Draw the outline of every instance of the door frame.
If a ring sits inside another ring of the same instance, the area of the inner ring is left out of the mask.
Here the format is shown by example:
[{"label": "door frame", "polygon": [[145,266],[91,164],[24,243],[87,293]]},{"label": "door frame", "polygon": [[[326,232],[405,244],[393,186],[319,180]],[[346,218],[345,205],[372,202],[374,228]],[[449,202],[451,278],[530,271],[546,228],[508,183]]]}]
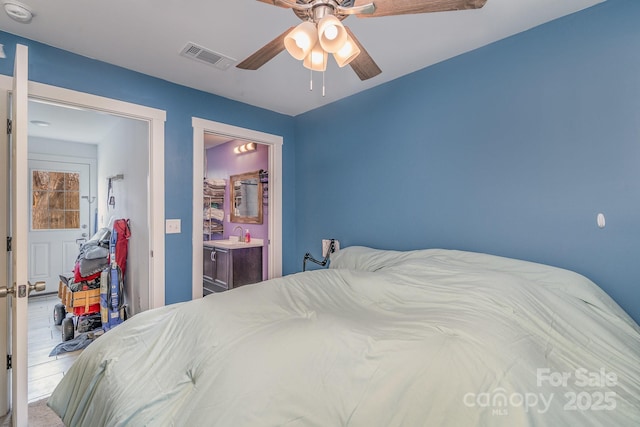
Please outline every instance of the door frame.
[{"label": "door frame", "polygon": [[204,134],[213,134],[246,141],[259,143],[269,146],[269,154],[268,233],[267,245],[268,255],[268,279],[282,277],[282,153],[283,137],[258,131],[204,119],[192,117],[193,135],[193,197],[192,258],[193,262],[192,271],[192,299],[203,297],[203,243],[202,228],[203,216],[202,203],[204,168],[204,159],[197,154],[204,154]]},{"label": "door frame", "polygon": [[[149,308],[163,307],[165,303],[165,246],[164,231],[165,209],[164,148],[166,112],[158,109],[45,84],[28,81],[28,93],[31,98],[62,105],[94,110],[124,117],[145,121],[149,124],[149,186],[148,199],[150,242],[149,263],[150,267],[149,288]],[[0,88],[12,92],[12,77],[0,74]]]}]

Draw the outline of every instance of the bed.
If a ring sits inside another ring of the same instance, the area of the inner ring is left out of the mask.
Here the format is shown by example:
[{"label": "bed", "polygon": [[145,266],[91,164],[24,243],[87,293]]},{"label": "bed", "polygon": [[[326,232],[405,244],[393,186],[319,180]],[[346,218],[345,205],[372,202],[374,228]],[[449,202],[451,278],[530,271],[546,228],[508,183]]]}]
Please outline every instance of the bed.
[{"label": "bed", "polygon": [[334,254],[329,269],[300,273],[141,313],[92,343],[75,362],[47,402],[68,426],[440,426],[563,426],[640,425],[640,328],[605,292],[581,275],[554,267],[478,253],[435,249],[400,252],[350,246]]}]

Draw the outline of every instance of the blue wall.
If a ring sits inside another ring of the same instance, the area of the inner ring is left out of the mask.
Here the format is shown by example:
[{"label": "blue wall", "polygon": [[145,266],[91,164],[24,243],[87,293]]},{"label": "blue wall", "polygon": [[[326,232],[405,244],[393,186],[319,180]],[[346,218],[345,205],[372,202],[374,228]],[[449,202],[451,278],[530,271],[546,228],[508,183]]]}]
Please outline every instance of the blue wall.
[{"label": "blue wall", "polygon": [[268,111],[185,87],[71,53],[0,31],[0,43],[4,44],[7,60],[0,60],[0,74],[12,75],[16,42],[29,46],[29,76],[30,80],[134,103],[165,110],[167,114],[165,129],[165,213],[167,218],[181,218],[183,233],[166,235],[166,304],[191,299],[192,261],[192,231],[193,132],[191,121],[192,116],[221,122],[283,136],[283,244],[284,272],[294,271],[298,266],[290,260],[295,260],[294,197],[294,121],[292,117]]},{"label": "blue wall", "polygon": [[[300,271],[302,256],[307,250],[319,254],[321,238],[336,237],[344,244],[396,249],[439,247],[481,251],[556,265],[583,273],[599,284],[639,322],[640,318],[640,27],[640,3],[636,0],[610,0],[601,4],[305,114],[292,118],[187,88],[0,32],[9,60],[0,61],[0,74],[12,74],[13,44],[20,43],[30,45],[30,76],[32,80],[167,110],[166,137],[166,216],[183,220],[183,234],[166,236],[167,304],[191,298],[192,116],[283,135],[284,273]],[[596,227],[596,213],[605,213],[608,227],[601,230]]]},{"label": "blue wall", "polygon": [[[296,132],[296,192],[298,256],[306,250],[319,251],[321,238],[336,237],[345,245],[363,245],[394,249],[438,247],[480,251],[556,265],[583,273],[607,291],[638,322],[640,316],[640,1],[610,0],[604,3],[297,117]],[[607,228],[596,227],[596,214],[606,214]]]}]

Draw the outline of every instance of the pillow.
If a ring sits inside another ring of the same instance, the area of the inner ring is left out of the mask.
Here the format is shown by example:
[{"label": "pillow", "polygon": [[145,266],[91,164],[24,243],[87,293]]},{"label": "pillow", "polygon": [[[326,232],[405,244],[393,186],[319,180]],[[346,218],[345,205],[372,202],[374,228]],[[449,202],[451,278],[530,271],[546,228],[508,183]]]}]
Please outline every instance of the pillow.
[{"label": "pillow", "polygon": [[329,268],[334,269],[347,269],[363,271],[376,271],[386,266],[397,257],[401,252],[389,250],[383,250],[360,246],[351,246],[340,250],[332,254]]}]

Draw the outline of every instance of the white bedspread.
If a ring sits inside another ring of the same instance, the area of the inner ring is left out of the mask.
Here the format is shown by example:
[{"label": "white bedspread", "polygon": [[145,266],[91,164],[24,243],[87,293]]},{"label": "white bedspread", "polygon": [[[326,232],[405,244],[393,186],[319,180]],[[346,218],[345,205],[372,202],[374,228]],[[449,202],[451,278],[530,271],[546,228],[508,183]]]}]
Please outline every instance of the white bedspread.
[{"label": "white bedspread", "polygon": [[302,273],[139,314],[106,334],[87,348],[64,377],[48,402],[68,426],[365,426],[640,426],[640,328],[600,289],[581,275],[552,267],[481,254],[441,250],[399,252],[353,247],[338,252],[332,261],[332,269]]}]

